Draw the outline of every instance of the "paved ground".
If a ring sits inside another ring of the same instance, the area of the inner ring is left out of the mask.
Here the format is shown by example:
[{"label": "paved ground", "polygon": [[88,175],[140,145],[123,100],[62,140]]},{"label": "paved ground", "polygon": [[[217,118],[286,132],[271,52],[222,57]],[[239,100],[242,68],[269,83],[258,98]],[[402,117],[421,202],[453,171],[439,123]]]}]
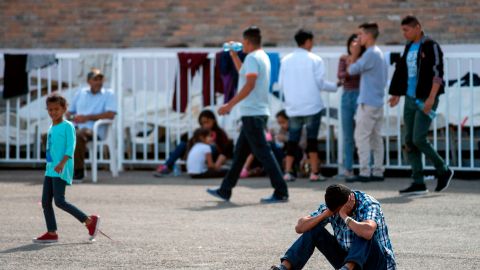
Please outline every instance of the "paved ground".
[{"label": "paved ground", "polygon": [[[259,205],[259,198],[272,193],[267,178],[260,178],[241,180],[233,195],[231,203],[221,203],[205,193],[205,188],[218,185],[221,180],[191,180],[186,177],[154,179],[149,171],[123,172],[120,178],[112,179],[105,173],[100,173],[101,181],[97,184],[84,183],[70,187],[67,191],[67,199],[88,213],[99,213],[103,219],[103,230],[113,238],[115,242],[100,236],[95,244],[88,244],[86,231],[74,218],[56,208],[57,219],[61,240],[58,244],[48,245],[31,244],[31,238],[45,231],[43,216],[40,204],[42,177],[40,171],[11,171],[1,170],[0,178],[0,269],[109,269],[113,268],[132,269],[269,269],[297,237],[293,229],[297,219],[315,209],[322,200],[325,187],[336,181],[330,180],[325,183],[310,183],[303,179],[290,185],[291,200],[288,204]],[[476,269],[480,267],[480,181],[467,181],[455,180],[447,192],[438,194],[431,193],[423,197],[398,197],[396,190],[409,184],[409,179],[391,178],[384,183],[354,184],[353,188],[364,190],[380,200],[385,213],[398,262],[398,269]],[[317,251],[304,269],[332,269]],[[434,188],[435,183],[429,183],[430,190]]]}]

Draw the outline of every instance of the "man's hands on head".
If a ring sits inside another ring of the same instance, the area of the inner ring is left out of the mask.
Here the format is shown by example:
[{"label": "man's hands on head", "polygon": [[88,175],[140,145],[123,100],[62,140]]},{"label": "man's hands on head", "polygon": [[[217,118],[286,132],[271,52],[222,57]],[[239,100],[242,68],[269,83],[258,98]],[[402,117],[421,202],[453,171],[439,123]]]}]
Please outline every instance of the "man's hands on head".
[{"label": "man's hands on head", "polygon": [[354,208],[355,204],[355,197],[353,193],[351,193],[346,203],[340,208],[339,213],[340,217],[343,219],[344,219],[351,214]]}]

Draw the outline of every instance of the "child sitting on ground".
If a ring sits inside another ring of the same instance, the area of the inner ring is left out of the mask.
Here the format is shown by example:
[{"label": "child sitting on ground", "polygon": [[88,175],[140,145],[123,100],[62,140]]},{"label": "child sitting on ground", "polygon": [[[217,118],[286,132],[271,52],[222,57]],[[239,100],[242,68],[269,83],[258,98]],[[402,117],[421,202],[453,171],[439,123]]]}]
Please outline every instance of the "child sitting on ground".
[{"label": "child sitting on ground", "polygon": [[193,178],[209,178],[224,177],[227,171],[220,168],[221,164],[216,164],[213,159],[212,154],[212,142],[211,131],[204,128],[200,128],[195,131],[193,137],[191,141],[192,145],[193,145],[188,153],[187,162],[187,171],[189,175]]}]

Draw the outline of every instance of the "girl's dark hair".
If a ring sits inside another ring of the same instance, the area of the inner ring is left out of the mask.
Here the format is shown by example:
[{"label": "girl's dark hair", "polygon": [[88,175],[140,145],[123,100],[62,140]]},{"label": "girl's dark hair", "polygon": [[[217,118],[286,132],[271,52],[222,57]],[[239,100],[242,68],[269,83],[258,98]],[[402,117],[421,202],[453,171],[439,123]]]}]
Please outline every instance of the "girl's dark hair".
[{"label": "girl's dark hair", "polygon": [[[356,34],[352,34],[348,39],[346,44],[347,48],[348,55],[351,55],[350,46],[353,41],[358,38],[358,35]],[[361,48],[360,57],[365,52],[366,48],[363,46],[361,46]]]},{"label": "girl's dark hair", "polygon": [[213,124],[212,130],[218,130],[219,128],[216,118],[215,114],[210,110],[203,110],[199,115],[198,120],[200,127],[201,125],[201,120],[202,118],[206,118],[214,120],[214,126]]},{"label": "girl's dark hair", "polygon": [[343,185],[339,184],[334,184],[327,187],[325,195],[325,202],[327,207],[330,211],[335,212],[339,207],[344,205],[348,200],[349,197],[352,192],[349,188]]},{"label": "girl's dark hair", "polygon": [[59,94],[55,93],[53,93],[49,95],[46,100],[46,105],[48,106],[49,103],[56,103],[63,107],[63,108],[67,108],[68,102],[67,104],[67,100],[64,97]]},{"label": "girl's dark hair", "polygon": [[279,110],[281,111],[277,112],[276,117],[279,118],[277,117],[282,117],[288,120],[289,119],[288,115],[287,115],[285,110]]},{"label": "girl's dark hair", "polygon": [[192,144],[194,144],[202,141],[202,138],[205,138],[209,136],[210,134],[210,130],[203,128],[199,128],[194,131],[192,140]]}]

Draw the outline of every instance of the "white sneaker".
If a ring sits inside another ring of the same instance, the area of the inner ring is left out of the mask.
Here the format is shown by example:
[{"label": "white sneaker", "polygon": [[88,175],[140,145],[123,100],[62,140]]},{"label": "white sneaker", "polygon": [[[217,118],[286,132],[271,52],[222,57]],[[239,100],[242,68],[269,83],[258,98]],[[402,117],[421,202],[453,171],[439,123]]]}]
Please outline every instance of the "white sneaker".
[{"label": "white sneaker", "polygon": [[317,174],[311,173],[309,178],[311,182],[322,182],[327,180],[328,179],[319,173]]},{"label": "white sneaker", "polygon": [[283,179],[287,182],[293,182],[297,179],[296,178],[293,174],[289,173],[286,173],[283,177]]}]

